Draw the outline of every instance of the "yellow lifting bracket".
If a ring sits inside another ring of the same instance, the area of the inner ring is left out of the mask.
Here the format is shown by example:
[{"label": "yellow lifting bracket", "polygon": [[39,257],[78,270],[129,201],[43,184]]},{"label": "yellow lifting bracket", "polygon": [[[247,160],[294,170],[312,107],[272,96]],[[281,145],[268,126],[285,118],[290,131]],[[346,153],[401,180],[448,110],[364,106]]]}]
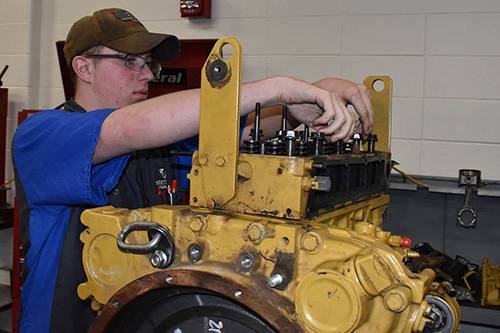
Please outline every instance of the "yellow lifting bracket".
[{"label": "yellow lifting bracket", "polygon": [[[241,45],[234,37],[222,37],[215,45],[202,70],[200,108],[200,136],[199,151],[194,154],[193,161],[198,161],[193,168],[189,177],[192,183],[196,180],[201,183],[202,190],[191,194],[191,205],[202,206],[210,208],[217,208],[235,196],[236,177],[236,168],[239,151],[239,129],[240,125],[239,112],[241,76]],[[229,44],[233,50],[231,58],[227,60],[223,59],[222,50],[224,46]]]},{"label": "yellow lifting bracket", "polygon": [[373,134],[377,135],[377,150],[387,152],[391,152],[391,139],[392,125],[391,121],[392,117],[392,79],[387,76],[367,76],[363,83],[368,89],[370,93],[374,110],[374,123],[372,133]]}]

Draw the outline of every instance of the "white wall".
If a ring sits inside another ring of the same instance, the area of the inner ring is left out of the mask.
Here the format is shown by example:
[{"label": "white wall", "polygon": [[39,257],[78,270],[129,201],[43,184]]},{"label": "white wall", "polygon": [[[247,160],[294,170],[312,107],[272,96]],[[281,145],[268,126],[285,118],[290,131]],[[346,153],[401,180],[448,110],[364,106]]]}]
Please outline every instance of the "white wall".
[{"label": "white wall", "polygon": [[500,1],[494,0],[266,0],[212,0],[212,20],[191,20],[180,18],[178,0],[149,0],[144,2],[127,0],[2,0],[0,7],[0,67],[8,63],[10,67],[3,81],[10,93],[7,153],[9,158],[6,179],[13,178],[10,163],[10,140],[17,122],[17,112],[25,108],[49,108],[60,104],[64,99],[56,54],[55,41],[64,39],[72,23],[79,18],[103,7],[119,7],[131,10],[150,30],[176,34],[180,39],[215,38],[230,35],[239,39],[243,48],[243,82],[274,75],[288,75],[311,81],[327,76],[340,77],[360,82],[368,75],[388,75],[394,80],[393,121],[393,159],[400,163],[400,168],[409,174],[451,177],[457,177],[459,168],[473,168],[482,170],[482,179],[500,180],[500,136],[496,128],[500,120]]}]

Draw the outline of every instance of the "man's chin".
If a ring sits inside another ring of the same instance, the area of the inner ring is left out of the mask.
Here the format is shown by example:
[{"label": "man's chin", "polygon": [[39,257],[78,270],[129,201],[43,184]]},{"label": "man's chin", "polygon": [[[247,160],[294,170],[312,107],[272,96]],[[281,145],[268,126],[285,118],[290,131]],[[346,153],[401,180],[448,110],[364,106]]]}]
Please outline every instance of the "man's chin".
[{"label": "man's chin", "polygon": [[143,96],[134,98],[134,100],[132,101],[132,105],[133,104],[144,101],[147,99],[147,95],[145,96]]}]

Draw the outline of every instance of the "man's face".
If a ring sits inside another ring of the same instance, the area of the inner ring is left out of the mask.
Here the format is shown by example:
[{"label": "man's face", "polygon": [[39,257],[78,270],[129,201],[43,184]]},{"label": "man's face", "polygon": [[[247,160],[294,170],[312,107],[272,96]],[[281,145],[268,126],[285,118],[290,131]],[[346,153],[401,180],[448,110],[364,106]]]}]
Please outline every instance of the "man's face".
[{"label": "man's face", "polygon": [[[130,69],[125,66],[124,60],[116,58],[102,58],[92,62],[94,72],[92,77],[93,81],[94,94],[103,107],[114,108],[120,108],[146,99],[148,94],[148,87],[149,83],[154,78],[153,74],[146,64],[140,71]],[[102,54],[115,54],[124,55],[124,54],[104,46],[99,53]],[[150,54],[139,55],[145,59],[150,60]]]}]

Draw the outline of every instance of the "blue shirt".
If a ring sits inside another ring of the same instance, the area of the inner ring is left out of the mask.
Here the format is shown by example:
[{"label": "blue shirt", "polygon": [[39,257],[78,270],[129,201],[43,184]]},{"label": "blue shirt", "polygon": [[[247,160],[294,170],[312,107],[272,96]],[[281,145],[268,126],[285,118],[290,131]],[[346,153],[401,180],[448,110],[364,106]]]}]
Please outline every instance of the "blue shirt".
[{"label": "blue shirt", "polygon": [[25,265],[29,272],[24,284],[21,298],[22,318],[19,332],[48,332],[54,288],[60,253],[72,206],[102,206],[108,203],[106,193],[115,186],[130,155],[121,156],[104,163],[92,167],[92,159],[103,121],[115,109],[109,109],[82,113],[67,112],[62,110],[47,110],[32,115],[20,125],[16,132],[13,142],[13,155],[18,177],[24,188],[30,212],[29,221],[29,236],[31,245],[25,259]]}]

